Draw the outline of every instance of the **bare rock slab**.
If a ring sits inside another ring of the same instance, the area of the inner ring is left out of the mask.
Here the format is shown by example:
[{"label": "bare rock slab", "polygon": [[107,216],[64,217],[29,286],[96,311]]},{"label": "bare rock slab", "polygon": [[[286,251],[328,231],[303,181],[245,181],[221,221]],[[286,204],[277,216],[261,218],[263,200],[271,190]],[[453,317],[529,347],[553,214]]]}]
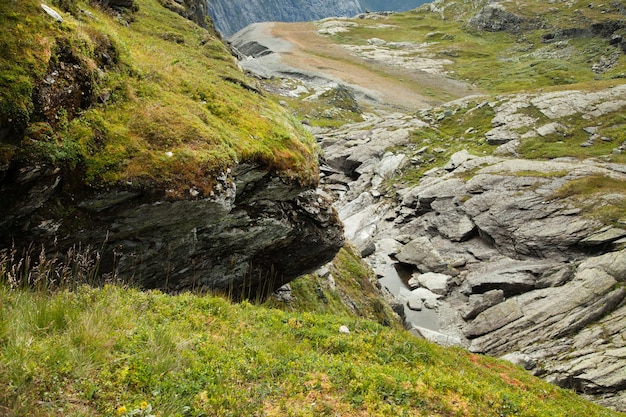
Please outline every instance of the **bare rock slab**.
[{"label": "bare rock slab", "polygon": [[402,248],[396,257],[400,262],[416,266],[419,271],[426,272],[436,271],[435,272],[443,271],[447,269],[446,263],[427,237],[420,237],[411,241]]},{"label": "bare rock slab", "polygon": [[449,283],[452,277],[449,275],[438,273],[429,272],[421,275],[417,278],[420,285],[425,288],[436,294],[442,295],[446,295],[448,291]]},{"label": "bare rock slab", "polygon": [[474,294],[470,295],[468,305],[462,312],[463,319],[468,320],[474,319],[479,314],[491,307],[504,301],[504,291],[499,289],[495,289],[482,294]]},{"label": "bare rock slab", "polygon": [[517,302],[513,298],[490,308],[478,315],[474,321],[464,329],[464,333],[467,338],[474,338],[486,334],[503,327],[512,322],[524,316]]}]

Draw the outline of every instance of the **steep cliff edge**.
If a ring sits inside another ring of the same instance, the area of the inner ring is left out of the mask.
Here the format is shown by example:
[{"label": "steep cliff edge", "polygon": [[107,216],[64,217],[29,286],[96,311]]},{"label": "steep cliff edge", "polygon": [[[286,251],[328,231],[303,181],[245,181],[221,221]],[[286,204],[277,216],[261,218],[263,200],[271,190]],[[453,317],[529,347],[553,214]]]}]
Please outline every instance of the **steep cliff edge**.
[{"label": "steep cliff edge", "polygon": [[[0,235],[3,248],[44,247],[49,253],[98,247],[101,273],[127,277],[146,287],[171,289],[212,288],[245,295],[269,291],[331,259],[343,244],[342,227],[328,201],[314,193],[318,179],[317,150],[313,138],[241,73],[229,52],[218,36],[173,13],[154,0],[71,3],[62,1],[45,8],[35,1],[2,5],[2,70],[0,74],[0,193]],[[177,10],[189,18],[193,13]]]}]

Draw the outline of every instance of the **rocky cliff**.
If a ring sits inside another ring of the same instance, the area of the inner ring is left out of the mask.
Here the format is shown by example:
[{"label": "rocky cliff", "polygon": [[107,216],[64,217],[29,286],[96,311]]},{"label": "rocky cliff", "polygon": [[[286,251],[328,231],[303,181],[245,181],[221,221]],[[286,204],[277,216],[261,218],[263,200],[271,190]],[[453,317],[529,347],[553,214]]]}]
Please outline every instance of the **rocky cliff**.
[{"label": "rocky cliff", "polygon": [[274,21],[291,22],[315,20],[333,16],[353,17],[362,11],[358,0],[317,0],[313,1],[293,0],[284,0],[268,2],[263,0],[251,1],[207,0],[208,12],[214,21],[217,29],[225,36],[229,36],[249,25],[257,22]]},{"label": "rocky cliff", "polygon": [[[131,280],[144,287],[171,290],[214,289],[240,296],[263,295],[330,260],[343,244],[342,226],[328,200],[315,193],[318,175],[317,149],[310,136],[239,71],[227,48],[216,35],[172,13],[154,0],[132,2],[58,3],[58,9],[30,1],[12,8],[3,3],[1,95],[0,244],[4,250],[45,252],[59,258],[82,251],[96,254],[85,263],[96,263],[104,276]],[[193,18],[187,8],[178,13]]]},{"label": "rocky cliff", "polygon": [[[425,3],[425,0],[395,0],[391,1],[359,0],[318,0],[314,1],[284,0],[267,2],[267,0],[245,1],[209,0],[205,3],[193,0],[194,5],[186,8],[186,13],[193,15],[197,12],[206,11],[215,23],[215,27],[226,37],[230,36],[249,25],[253,23],[264,22],[292,22],[311,21],[331,17],[352,17],[366,11],[401,11],[413,9]],[[181,7],[179,3],[172,0],[168,0],[173,9]]]}]

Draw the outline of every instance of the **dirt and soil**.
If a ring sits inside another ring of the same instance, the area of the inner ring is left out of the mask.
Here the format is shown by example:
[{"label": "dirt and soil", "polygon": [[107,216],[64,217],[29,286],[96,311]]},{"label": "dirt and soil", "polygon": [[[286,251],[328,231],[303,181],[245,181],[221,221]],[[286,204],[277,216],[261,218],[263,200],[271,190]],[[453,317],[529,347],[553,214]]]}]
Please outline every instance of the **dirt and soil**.
[{"label": "dirt and soil", "polygon": [[285,65],[326,78],[340,80],[354,88],[371,92],[370,96],[380,104],[387,104],[400,110],[411,111],[425,108],[458,98],[480,92],[467,84],[448,78],[444,73],[434,73],[418,70],[411,70],[396,66],[387,65],[380,61],[369,60],[355,55],[340,45],[334,44],[330,38],[319,34],[314,23],[268,23],[265,29],[270,36],[286,42],[291,46],[280,52],[281,60]]}]

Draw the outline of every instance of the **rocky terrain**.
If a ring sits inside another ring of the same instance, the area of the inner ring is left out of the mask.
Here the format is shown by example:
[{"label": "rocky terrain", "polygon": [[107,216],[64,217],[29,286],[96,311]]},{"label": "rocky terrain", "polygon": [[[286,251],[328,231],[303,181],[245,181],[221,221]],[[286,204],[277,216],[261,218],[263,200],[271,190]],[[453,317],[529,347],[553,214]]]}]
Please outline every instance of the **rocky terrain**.
[{"label": "rocky terrain", "polygon": [[[347,239],[356,245],[382,282],[404,306],[408,323],[415,333],[439,343],[462,345],[473,352],[502,356],[559,385],[576,390],[602,404],[626,411],[625,297],[626,263],[626,165],[621,157],[626,150],[622,115],[626,106],[625,85],[582,84],[577,88],[492,95],[458,85],[456,100],[404,101],[413,111],[398,111],[402,106],[390,107],[382,95],[363,93],[377,85],[357,83],[351,71],[342,76],[339,71],[329,74],[329,65],[319,66],[316,72],[304,57],[316,38],[290,44],[292,31],[274,27],[273,31],[255,32],[255,40],[264,52],[260,55],[249,54],[241,64],[261,77],[277,77],[283,81],[265,80],[266,85],[287,97],[315,97],[341,83],[353,87],[354,98],[370,111],[361,112],[362,121],[333,128],[311,127],[325,154],[322,183],[326,194],[335,199]],[[387,41],[380,37],[367,40],[368,45],[339,45],[351,59],[361,58],[373,65],[406,66],[411,64],[397,59],[399,40]],[[518,31],[532,26],[522,13],[514,14],[497,5],[475,10],[470,23],[486,31]],[[453,65],[432,62],[432,53],[413,52],[410,59],[416,63],[413,71],[444,77]],[[361,25],[358,20],[338,21],[331,27],[348,33]],[[327,21],[316,24],[321,37],[335,36]],[[440,2],[430,5],[430,13],[443,13],[448,3]],[[250,39],[243,38],[233,40],[239,51]],[[370,25],[387,25],[383,17]],[[444,137],[444,130],[457,132],[451,137]],[[617,32],[607,36],[619,40]],[[621,55],[617,48],[607,51]]]}]

